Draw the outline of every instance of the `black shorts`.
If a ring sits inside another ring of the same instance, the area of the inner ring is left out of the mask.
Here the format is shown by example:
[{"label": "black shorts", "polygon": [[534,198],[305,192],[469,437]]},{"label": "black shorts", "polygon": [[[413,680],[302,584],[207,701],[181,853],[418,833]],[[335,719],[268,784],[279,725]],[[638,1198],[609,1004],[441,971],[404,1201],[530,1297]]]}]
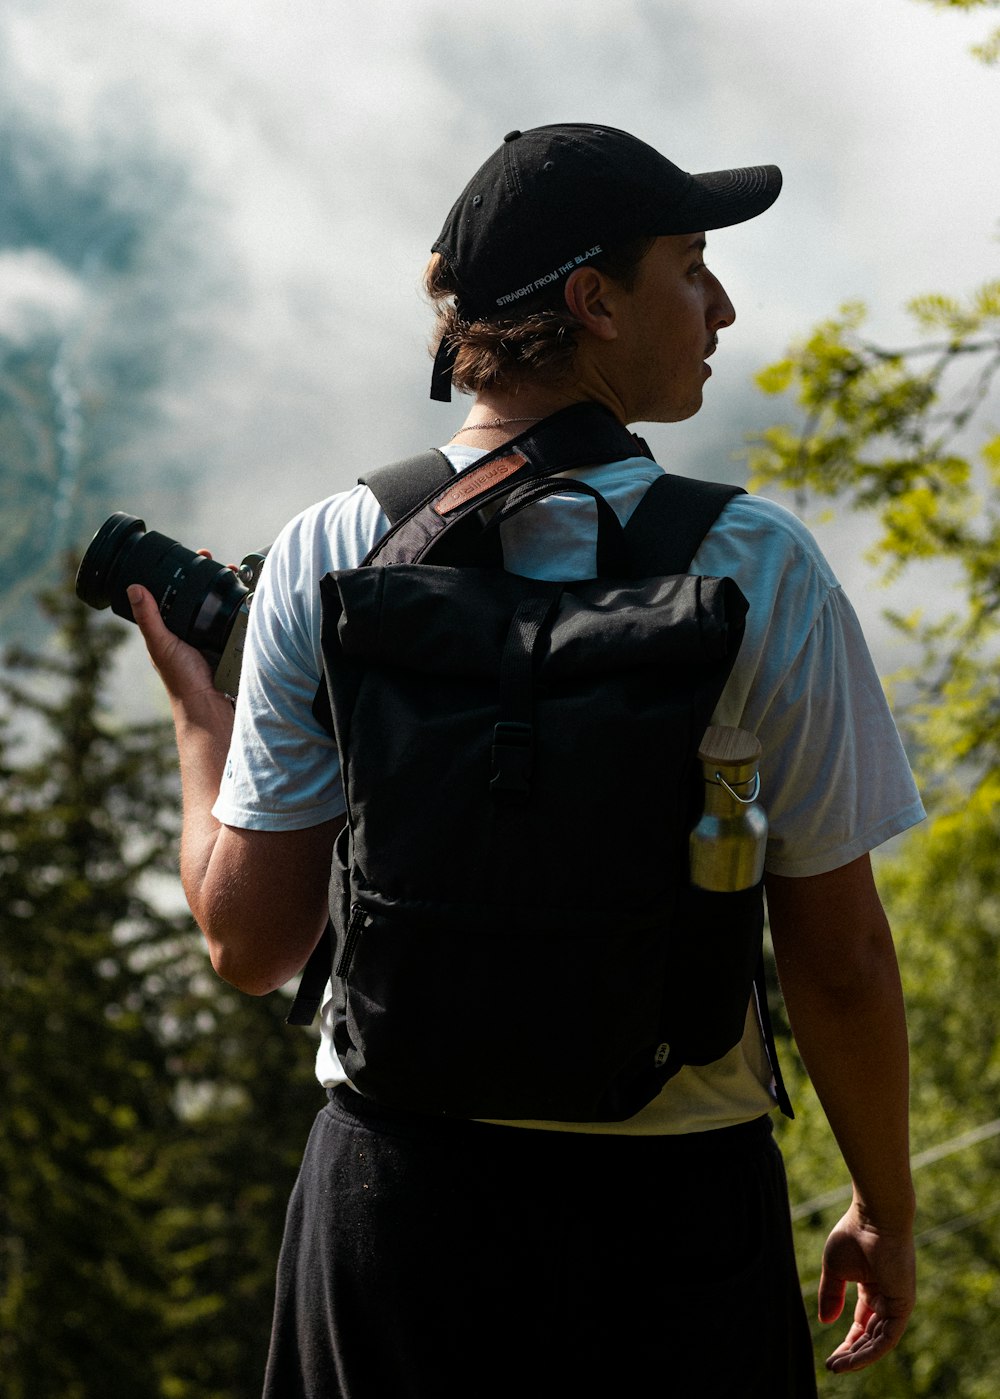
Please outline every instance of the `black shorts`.
[{"label": "black shorts", "polygon": [[631,1138],[556,1133],[433,1119],[378,1108],[342,1086],[316,1120],[289,1207],[264,1399],[495,1399],[678,1396],[688,1399],[811,1399],[816,1394],[811,1343],[794,1262],[783,1165],[767,1118],[736,1128],[679,1137]]}]

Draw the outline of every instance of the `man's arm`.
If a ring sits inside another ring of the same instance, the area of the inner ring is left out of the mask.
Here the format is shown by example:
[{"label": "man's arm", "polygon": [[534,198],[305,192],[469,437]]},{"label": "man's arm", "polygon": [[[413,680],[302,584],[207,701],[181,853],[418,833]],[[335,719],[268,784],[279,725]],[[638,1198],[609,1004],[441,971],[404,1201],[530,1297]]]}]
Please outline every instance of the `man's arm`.
[{"label": "man's arm", "polygon": [[179,640],[165,626],[152,596],[144,588],[129,588],[133,614],[170,699],[179,751],[183,799],[181,877],[190,908],[205,935],[214,969],[225,979],[250,994],[267,994],[300,971],[321,935],[327,919],[327,894],[333,844],[344,818],[298,831],[265,833],[221,825],[210,813],[220,786],[232,731],[233,713],[229,701],[213,688],[211,670],[199,652]]},{"label": "man's arm", "polygon": [[890,930],[874,882],[868,856],[820,876],[797,878],[768,876],[766,885],[772,938],[781,986],[796,1042],[853,1179],[853,1204],[826,1241],[819,1292],[819,1317],[829,1324],[841,1315],[848,1281],[858,1283],[858,1300],[848,1337],[827,1360],[827,1368],[837,1373],[864,1369],[894,1347],[902,1335],[916,1299],[913,1234],[914,1198],[909,1163],[908,1112],[908,1050],[902,992]]}]

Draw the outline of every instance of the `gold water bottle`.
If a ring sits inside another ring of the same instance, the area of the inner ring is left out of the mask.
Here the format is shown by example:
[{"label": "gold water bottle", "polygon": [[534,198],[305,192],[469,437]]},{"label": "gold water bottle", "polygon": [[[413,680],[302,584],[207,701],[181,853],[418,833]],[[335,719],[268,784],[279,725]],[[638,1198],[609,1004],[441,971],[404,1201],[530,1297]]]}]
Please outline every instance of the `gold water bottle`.
[{"label": "gold water bottle", "polygon": [[691,833],[689,846],[691,882],[696,886],[714,892],[734,892],[753,887],[762,878],[768,827],[767,817],[757,802],[760,788],[759,761],[762,749],[757,737],[745,730],[722,726],[710,726],[704,735],[698,754],[703,769],[705,796],[703,815]]}]

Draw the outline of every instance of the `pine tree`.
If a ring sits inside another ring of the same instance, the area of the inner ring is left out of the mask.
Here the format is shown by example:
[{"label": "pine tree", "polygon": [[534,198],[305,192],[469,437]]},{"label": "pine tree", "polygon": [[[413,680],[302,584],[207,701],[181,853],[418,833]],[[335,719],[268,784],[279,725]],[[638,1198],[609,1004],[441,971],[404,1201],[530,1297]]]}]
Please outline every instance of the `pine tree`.
[{"label": "pine tree", "polygon": [[172,906],[180,907],[175,868],[178,825],[175,755],[169,725],[116,725],[102,704],[113,656],[127,632],[77,603],[68,590],[48,597],[44,609],[58,627],[58,644],[37,653],[9,653],[0,689],[7,711],[0,719],[0,1021],[3,1048],[0,1063],[0,1373],[5,1399],[243,1399],[261,1386],[284,1208],[311,1119],[322,1100],[312,1073],[313,1042],[281,1022],[287,1002],[281,995],[256,1000],[238,995],[215,978],[189,915],[164,909],[163,875],[174,879]]},{"label": "pine tree", "polygon": [[51,597],[45,606],[61,622],[62,649],[48,656],[10,654],[2,693],[17,717],[43,729],[40,749],[14,769],[9,721],[4,731],[0,903],[0,1023],[3,1032],[2,1095],[5,1128],[0,1144],[0,1193],[5,1203],[0,1250],[0,1370],[9,1399],[98,1394],[134,1399],[160,1392],[149,1360],[160,1344],[161,1266],[146,1245],[147,1224],[156,1206],[157,1144],[174,1120],[166,1055],[155,1019],[156,967],[190,937],[189,926],[156,910],[143,891],[143,877],[162,863],[175,820],[161,796],[165,756],[162,732],[146,727],[118,734],[100,713],[99,687],[120,636],[82,608]]}]

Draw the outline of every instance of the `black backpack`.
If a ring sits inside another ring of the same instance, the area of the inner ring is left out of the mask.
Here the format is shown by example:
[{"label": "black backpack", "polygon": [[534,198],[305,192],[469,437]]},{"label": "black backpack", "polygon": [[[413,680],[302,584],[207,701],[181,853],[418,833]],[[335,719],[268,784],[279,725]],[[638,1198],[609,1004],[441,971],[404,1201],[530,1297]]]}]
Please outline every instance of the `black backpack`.
[{"label": "black backpack", "polygon": [[[682,1065],[712,1063],[739,1042],[761,957],[762,887],[725,895],[695,889],[687,876],[687,837],[700,812],[702,781],[696,752],[740,647],[747,604],[733,580],[691,576],[686,571],[701,539],[735,489],[663,475],[647,492],[624,530],[598,491],[552,473],[637,455],[637,441],[602,409],[582,404],[555,415],[456,475],[440,453],[377,473],[368,482],[395,522],[359,568],[334,572],[321,581],[325,686],[316,707],[337,741],[348,815],[335,849],[331,894],[334,1047],[357,1090],[387,1106],[473,1118],[611,1121],[637,1113]],[[503,571],[499,524],[556,491],[591,495],[598,511],[598,578],[557,584]],[[322,946],[313,957],[324,982],[332,964]],[[309,1020],[318,997],[313,986],[312,1005],[292,1011],[293,1023]]]}]

